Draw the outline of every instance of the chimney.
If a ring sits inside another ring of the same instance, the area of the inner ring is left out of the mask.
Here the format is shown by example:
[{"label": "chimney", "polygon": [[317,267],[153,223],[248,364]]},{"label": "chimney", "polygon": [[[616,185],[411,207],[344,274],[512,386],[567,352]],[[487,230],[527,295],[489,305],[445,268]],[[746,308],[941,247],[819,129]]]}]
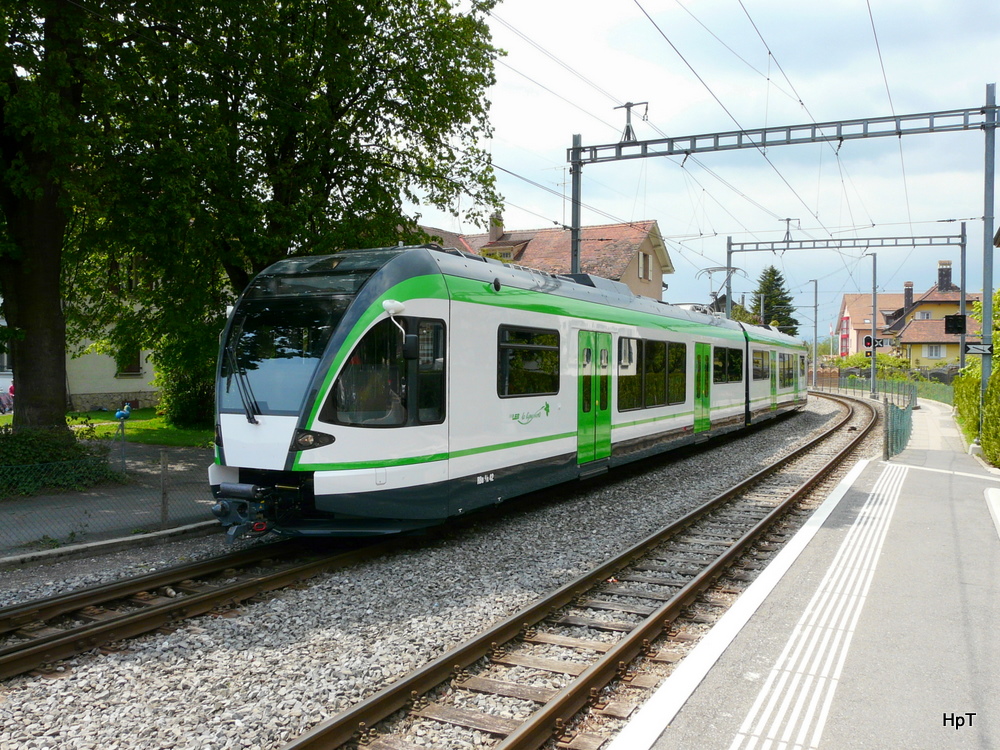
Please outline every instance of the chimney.
[{"label": "chimney", "polygon": [[938,291],[948,291],[952,290],[952,283],[951,268],[952,264],[950,260],[940,260],[938,264],[938,280],[937,287]]},{"label": "chimney", "polygon": [[913,289],[914,285],[912,281],[908,281],[904,283],[904,312],[910,309],[913,305]]},{"label": "chimney", "polygon": [[490,219],[488,237],[488,242],[491,243],[495,242],[500,239],[504,232],[502,217],[499,212],[492,215]]}]

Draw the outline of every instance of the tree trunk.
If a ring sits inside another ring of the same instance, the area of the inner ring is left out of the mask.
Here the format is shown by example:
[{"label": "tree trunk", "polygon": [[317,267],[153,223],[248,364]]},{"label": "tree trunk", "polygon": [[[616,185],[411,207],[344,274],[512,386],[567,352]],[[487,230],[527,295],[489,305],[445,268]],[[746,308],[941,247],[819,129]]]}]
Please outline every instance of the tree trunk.
[{"label": "tree trunk", "polygon": [[[0,273],[4,315],[14,338],[8,343],[13,359],[15,393],[14,428],[35,427],[66,428],[66,329],[60,290],[62,246],[67,222],[64,210],[58,205],[59,189],[43,177],[44,190],[32,197],[14,198],[7,194],[2,201],[9,234],[17,250],[13,254],[0,257]],[[45,158],[30,167],[37,174],[46,172]]]}]

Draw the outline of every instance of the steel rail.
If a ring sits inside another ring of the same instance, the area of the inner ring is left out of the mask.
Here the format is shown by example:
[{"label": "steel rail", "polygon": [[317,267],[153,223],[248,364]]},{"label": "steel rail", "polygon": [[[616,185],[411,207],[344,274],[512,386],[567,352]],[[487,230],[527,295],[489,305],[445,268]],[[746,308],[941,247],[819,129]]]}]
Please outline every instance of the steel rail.
[{"label": "steel rail", "polygon": [[[817,393],[816,395],[848,405],[848,413],[824,433],[656,532],[582,576],[563,585],[533,604],[506,618],[467,642],[444,654],[338,715],[319,724],[283,746],[281,750],[334,750],[363,734],[369,728],[412,703],[414,696],[423,694],[440,685],[456,671],[465,668],[490,653],[495,645],[510,641],[554,612],[574,601],[583,591],[601,582],[654,547],[826,440],[854,416],[848,399]],[[641,635],[620,641],[597,663],[588,668],[518,729],[499,744],[497,749],[538,747],[551,738],[560,720],[566,721],[590,699],[590,687],[607,684],[618,672],[618,663],[631,661],[642,649],[644,640],[650,640],[675,618],[676,614],[697,597],[699,591],[721,574],[721,569],[714,568],[701,574],[682,588],[674,598],[640,625]],[[872,419],[848,446],[841,450],[807,481],[793,496],[759,523],[769,525],[793,502],[849,453],[873,429],[878,414],[872,408]],[[749,532],[736,541],[736,547],[723,555],[725,562],[732,562],[756,537]]]},{"label": "steel rail", "polygon": [[290,541],[282,541],[270,545],[260,546],[223,556],[175,566],[132,578],[92,586],[52,597],[30,601],[0,608],[0,634],[16,630],[31,622],[51,619],[86,607],[105,603],[112,600],[155,589],[190,578],[202,576],[231,567],[240,567],[266,559],[295,553],[301,547]]},{"label": "steel rail", "polygon": [[298,583],[327,570],[348,566],[383,554],[399,547],[398,539],[385,542],[303,563],[277,572],[213,588],[201,593],[195,593],[88,624],[79,628],[55,633],[0,649],[0,680],[35,669],[42,665],[61,660],[112,642],[134,637],[215,610],[221,606],[232,605],[261,594]]}]

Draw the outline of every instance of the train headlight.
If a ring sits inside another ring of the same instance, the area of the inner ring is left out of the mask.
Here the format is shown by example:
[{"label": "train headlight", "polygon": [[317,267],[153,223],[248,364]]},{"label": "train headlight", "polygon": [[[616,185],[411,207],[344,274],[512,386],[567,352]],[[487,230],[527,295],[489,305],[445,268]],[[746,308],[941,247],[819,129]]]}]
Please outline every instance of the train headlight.
[{"label": "train headlight", "polygon": [[297,451],[302,451],[329,445],[335,441],[334,436],[324,433],[309,430],[297,429],[293,437],[290,450]]}]

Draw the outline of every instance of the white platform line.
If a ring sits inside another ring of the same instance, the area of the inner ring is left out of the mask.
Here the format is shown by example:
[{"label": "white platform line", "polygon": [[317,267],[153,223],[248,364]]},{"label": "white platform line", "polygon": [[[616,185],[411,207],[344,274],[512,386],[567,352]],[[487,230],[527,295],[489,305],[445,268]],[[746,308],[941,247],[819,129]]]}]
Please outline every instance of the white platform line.
[{"label": "white platform line", "polygon": [[607,750],[649,750],[689,698],[721,655],[789,569],[870,462],[863,460],[858,462],[848,474],[768,566],[648,700],[607,748]]},{"label": "white platform line", "polygon": [[[757,699],[729,749],[751,747],[772,748],[777,741],[779,748],[814,748],[818,746],[855,629],[867,596],[889,526],[907,471],[906,467],[888,464],[876,482],[875,486],[841,544],[823,579],[791,635],[785,649],[772,668],[772,674],[781,675],[762,688],[761,693],[771,690],[773,694],[765,701]],[[817,669],[819,654],[810,664],[797,656],[813,652],[818,647],[825,652],[822,666]],[[803,674],[814,678],[806,682],[802,695],[795,694]],[[772,717],[769,710],[777,705],[780,699],[780,709]],[[797,739],[793,745],[787,744],[794,733]],[[805,710],[808,691],[814,691]],[[788,687],[781,697],[782,687]],[[804,743],[810,734],[809,745]]]}]

